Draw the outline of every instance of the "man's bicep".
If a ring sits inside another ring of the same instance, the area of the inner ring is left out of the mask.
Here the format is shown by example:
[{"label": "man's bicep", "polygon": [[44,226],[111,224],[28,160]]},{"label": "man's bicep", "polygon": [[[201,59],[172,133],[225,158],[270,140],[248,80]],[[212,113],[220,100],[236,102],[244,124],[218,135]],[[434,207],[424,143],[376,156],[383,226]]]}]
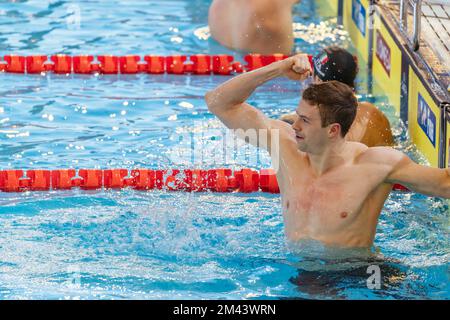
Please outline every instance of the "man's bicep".
[{"label": "man's bicep", "polygon": [[232,108],[216,113],[216,116],[230,129],[240,129],[244,130],[253,129],[268,129],[270,126],[270,119],[266,115],[256,108],[246,103],[242,103]]},{"label": "man's bicep", "polygon": [[228,110],[220,114],[216,114],[221,121],[230,129],[234,130],[234,132],[238,137],[255,146],[271,151],[271,147],[280,143],[280,135],[286,135],[290,129],[290,125],[279,120],[270,118],[254,107],[246,103],[244,103],[235,108]]},{"label": "man's bicep", "polygon": [[387,178],[387,182],[392,183],[414,183],[415,179],[417,176],[417,170],[421,167],[404,154],[398,161],[394,166]]},{"label": "man's bicep", "polygon": [[405,155],[389,175],[388,180],[391,183],[399,183],[414,191],[424,194],[434,196],[440,196],[449,190],[442,190],[445,185],[445,171],[442,169],[435,168],[418,164],[407,157]]}]

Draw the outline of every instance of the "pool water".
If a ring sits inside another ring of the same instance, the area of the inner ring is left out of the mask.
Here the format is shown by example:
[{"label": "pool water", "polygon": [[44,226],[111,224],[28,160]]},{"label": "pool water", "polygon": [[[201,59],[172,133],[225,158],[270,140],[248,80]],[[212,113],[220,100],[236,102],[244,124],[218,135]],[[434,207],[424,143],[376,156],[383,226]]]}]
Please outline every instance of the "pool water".
[{"label": "pool water", "polygon": [[[368,261],[347,257],[354,252],[333,251],[313,242],[293,247],[284,237],[279,195],[270,194],[145,192],[131,190],[109,191],[69,191],[0,194],[0,299],[277,299],[281,298],[358,299],[449,299],[449,205],[442,200],[409,193],[393,193],[387,201],[380,218],[374,250],[385,257],[383,261]],[[270,158],[266,152],[242,144],[224,153],[222,145],[226,132],[223,126],[207,109],[203,99],[203,94],[229,78],[217,76],[138,75],[134,76],[26,75],[0,74],[0,168],[133,168],[138,167],[159,168],[270,167]],[[23,54],[54,53],[81,54],[161,54],[230,53],[206,35],[208,0],[124,1],[103,1],[25,1],[0,3],[0,55],[15,53]],[[313,53],[322,46],[333,43],[351,48],[348,38],[332,18],[325,21],[316,15],[312,1],[304,1],[295,8],[296,50]],[[300,89],[297,83],[281,79],[262,86],[249,101],[274,118],[297,107]],[[385,97],[369,95],[362,64],[358,87],[361,98],[375,103],[389,116],[400,148],[419,161],[424,161],[411,144],[403,126],[395,116]],[[383,281],[380,289],[369,289],[367,268],[370,264],[380,266]],[[239,53],[232,54],[242,61]]]}]

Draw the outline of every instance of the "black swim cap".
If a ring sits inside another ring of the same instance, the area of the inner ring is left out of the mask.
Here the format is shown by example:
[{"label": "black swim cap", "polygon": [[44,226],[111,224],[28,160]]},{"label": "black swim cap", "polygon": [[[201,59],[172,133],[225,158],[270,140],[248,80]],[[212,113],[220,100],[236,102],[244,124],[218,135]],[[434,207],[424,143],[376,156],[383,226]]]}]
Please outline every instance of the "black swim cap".
[{"label": "black swim cap", "polygon": [[358,69],[356,59],[351,53],[344,49],[336,46],[331,46],[324,49],[317,55],[313,59],[313,65],[315,74],[323,81],[337,80],[348,85],[354,89],[354,82]]}]

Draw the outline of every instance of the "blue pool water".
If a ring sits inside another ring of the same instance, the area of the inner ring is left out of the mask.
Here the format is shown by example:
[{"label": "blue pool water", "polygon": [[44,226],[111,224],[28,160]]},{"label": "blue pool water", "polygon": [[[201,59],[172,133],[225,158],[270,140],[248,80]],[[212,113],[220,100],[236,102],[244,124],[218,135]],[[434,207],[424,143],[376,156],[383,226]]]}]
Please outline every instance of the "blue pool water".
[{"label": "blue pool water", "polygon": [[[248,299],[258,298],[449,299],[449,210],[445,201],[414,194],[395,193],[390,196],[381,215],[374,250],[385,257],[384,261],[366,262],[347,256],[355,252],[333,252],[315,243],[305,243],[298,247],[287,245],[284,235],[279,195],[143,192],[130,190],[112,191],[70,191],[28,193],[0,193],[0,299],[131,299],[189,298]],[[229,155],[222,154],[220,148],[224,135],[223,126],[208,112],[203,99],[205,92],[225,81],[228,77],[200,76],[139,75],[135,76],[26,75],[0,74],[0,169],[142,167],[157,168],[270,167],[270,159],[265,152],[241,145]],[[209,0],[125,1],[102,1],[4,1],[0,3],[0,55],[11,53],[124,54],[229,53],[211,39],[205,39]],[[295,10],[297,29],[296,49],[312,53],[322,46],[331,42],[349,47],[348,37],[333,22],[316,16],[312,1],[303,1]],[[273,118],[296,108],[299,96],[299,85],[286,80],[277,80],[257,90],[250,101]],[[374,102],[389,115],[400,148],[422,162],[384,97],[367,95],[367,80],[361,75],[358,84],[361,97]],[[382,289],[376,290],[367,288],[367,265],[379,264],[383,278]]]}]

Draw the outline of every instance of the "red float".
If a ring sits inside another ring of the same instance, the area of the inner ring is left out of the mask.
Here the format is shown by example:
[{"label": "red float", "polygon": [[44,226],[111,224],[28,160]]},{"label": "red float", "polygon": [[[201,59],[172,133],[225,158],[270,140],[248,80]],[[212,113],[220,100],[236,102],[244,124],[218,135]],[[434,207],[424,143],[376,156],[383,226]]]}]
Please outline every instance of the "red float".
[{"label": "red float", "polygon": [[259,180],[261,191],[265,192],[274,193],[278,193],[280,192],[276,176],[275,170],[271,169],[261,169],[260,172],[260,180]]},{"label": "red float", "polygon": [[126,186],[124,178],[128,175],[128,170],[126,169],[107,169],[109,170],[104,170],[104,182],[103,186],[110,189],[113,188],[122,188]]},{"label": "red float", "polygon": [[166,57],[166,69],[167,73],[172,74],[184,74],[185,72],[185,67],[184,63],[186,62],[187,56],[175,55],[174,56],[170,56]]},{"label": "red float", "polygon": [[43,72],[47,71],[46,65],[45,65],[47,61],[47,56],[45,55],[42,55],[38,56],[30,56],[26,57],[26,65],[27,73],[32,74],[39,74]]},{"label": "red float", "polygon": [[82,179],[81,180],[80,187],[87,190],[90,189],[100,189],[102,186],[102,178],[103,174],[102,170],[94,169],[80,169],[79,171],[79,175]]},{"label": "red float", "polygon": [[0,190],[6,192],[17,192],[21,191],[20,179],[23,175],[23,170],[3,170],[5,171],[0,171]]},{"label": "red float", "polygon": [[233,70],[233,63],[232,65],[233,60],[234,60],[232,56],[228,55],[216,55],[212,57],[212,70],[214,74],[223,75],[230,75]]},{"label": "red float", "polygon": [[398,184],[394,184],[393,186],[393,190],[396,191],[409,191],[409,189],[402,185]]},{"label": "red float", "polygon": [[104,74],[118,74],[119,72],[119,60],[117,56],[109,55],[101,55],[97,57],[97,58],[100,63],[100,72]]},{"label": "red float", "polygon": [[53,189],[69,189],[73,187],[72,178],[74,178],[76,174],[76,173],[75,169],[58,169],[60,170],[55,170],[51,171],[52,190]]},{"label": "red float", "polygon": [[244,60],[248,63],[247,64],[245,67],[246,71],[252,71],[260,68],[264,66],[263,60],[263,56],[260,54],[252,54],[244,56]]},{"label": "red float", "polygon": [[68,74],[72,72],[72,62],[73,58],[71,56],[59,54],[51,56],[51,60],[53,63],[53,65],[51,69],[54,73],[61,74]]},{"label": "red float", "polygon": [[7,62],[5,69],[6,72],[15,73],[25,73],[25,61],[26,61],[24,56],[11,55],[8,55],[4,56],[4,60]]},{"label": "red float", "polygon": [[179,190],[185,187],[185,185],[179,174],[180,174],[180,170],[174,169],[171,169],[167,170],[155,170],[155,185],[157,189],[164,190],[168,190],[172,191]]},{"label": "red float", "polygon": [[261,61],[264,67],[265,66],[271,64],[271,63],[283,60],[289,57],[289,56],[281,54],[272,54],[274,55],[269,55],[261,56]]},{"label": "red float", "polygon": [[141,64],[139,64],[141,58],[137,55],[129,55],[127,56],[123,56],[119,58],[120,69],[120,73],[123,74],[135,74],[141,71]]},{"label": "red float", "polygon": [[190,56],[190,61],[194,62],[193,63],[192,68],[192,72],[195,74],[199,75],[210,74],[211,72],[211,56],[202,54],[196,54],[198,55]]},{"label": "red float", "polygon": [[92,68],[92,63],[94,59],[95,58],[91,55],[82,55],[78,56],[74,56],[73,59],[73,71],[74,73],[83,74],[88,74],[92,73],[93,69]]},{"label": "red float", "polygon": [[50,190],[51,172],[48,170],[28,170],[26,173],[27,178],[29,178],[29,183],[27,187],[29,190],[34,191],[39,191]]},{"label": "red float", "polygon": [[195,170],[191,170],[187,169],[189,170],[184,170],[185,179],[184,180],[184,184],[185,184],[184,188],[188,191],[193,191],[198,192],[207,190],[208,175],[208,171],[206,170],[201,170],[197,169]]},{"label": "red float", "polygon": [[133,185],[134,189],[141,190],[150,190],[155,188],[155,172],[154,170],[144,169],[136,169],[131,171],[131,175],[133,178],[132,187]]},{"label": "red float", "polygon": [[151,74],[160,74],[165,73],[166,69],[166,58],[162,56],[161,56],[148,55],[144,57],[144,59],[147,63],[145,71]]},{"label": "red float", "polygon": [[237,181],[240,193],[241,192],[246,193],[255,192],[259,190],[259,175],[257,171],[250,169],[241,169],[243,170],[236,171],[234,175]]}]

